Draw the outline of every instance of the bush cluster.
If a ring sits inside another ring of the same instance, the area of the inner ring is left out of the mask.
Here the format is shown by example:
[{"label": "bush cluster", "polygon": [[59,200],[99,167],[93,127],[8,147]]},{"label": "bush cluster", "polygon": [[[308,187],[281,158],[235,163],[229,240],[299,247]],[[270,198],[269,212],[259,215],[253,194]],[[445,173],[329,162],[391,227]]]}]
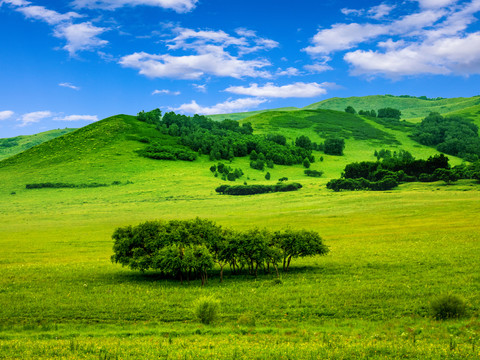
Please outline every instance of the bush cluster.
[{"label": "bush cluster", "polygon": [[394,188],[400,183],[418,181],[434,181],[443,180],[448,183],[455,182],[458,178],[455,171],[450,169],[448,158],[441,154],[433,156],[425,160],[420,159],[416,160],[407,152],[400,151],[396,156],[387,156],[388,152],[381,151],[376,155],[384,156],[384,160],[375,162],[361,162],[348,164],[345,168],[341,179],[335,179],[327,183],[327,188],[337,191],[344,190],[388,190]]},{"label": "bush cluster", "polygon": [[466,305],[464,300],[457,296],[452,294],[446,294],[448,295],[443,295],[435,299],[431,302],[431,309],[433,317],[438,320],[443,320],[463,317],[466,313]]},{"label": "bush cluster", "polygon": [[381,191],[390,190],[398,186],[397,180],[391,177],[386,177],[378,181],[370,181],[366,179],[362,178],[354,179],[346,179],[342,178],[338,179],[333,179],[327,183],[327,188],[332,190],[336,192],[343,190],[348,190],[352,191],[357,190],[364,190]]},{"label": "bush cluster", "polygon": [[135,226],[129,226],[117,228],[112,235],[114,241],[112,261],[135,270],[145,271],[151,269],[158,271],[167,276],[176,277],[182,281],[185,278],[200,277],[202,285],[206,283],[209,270],[216,264],[220,267],[220,279],[223,280],[223,269],[228,264],[233,274],[245,271],[252,275],[257,276],[259,270],[264,270],[270,272],[271,267],[275,269],[278,277],[278,268],[281,264],[284,271],[288,271],[292,259],[302,257],[327,254],[329,250],[317,232],[303,230],[285,230],[273,232],[257,228],[241,232],[230,229],[225,229],[208,220],[197,218],[193,220],[150,221]]},{"label": "bush cluster", "polygon": [[193,161],[197,159],[198,154],[190,150],[184,148],[165,146],[158,144],[155,144],[148,146],[144,149],[139,151],[139,155],[149,158],[160,160],[176,160]]},{"label": "bush cluster", "polygon": [[210,170],[213,174],[214,172],[215,177],[218,177],[218,174],[222,174],[221,175],[222,180],[234,181],[244,175],[243,171],[239,168],[234,169],[231,167],[222,163],[218,163],[218,165],[211,165]]},{"label": "bush cluster", "polygon": [[459,116],[452,116],[444,117],[438,113],[430,113],[430,115],[423,119],[421,123],[417,125],[412,135],[412,138],[422,144],[436,147],[438,151],[463,158],[469,161],[475,161],[479,159],[480,155],[480,139],[478,135],[478,127],[471,121]]},{"label": "bush cluster", "polygon": [[276,192],[284,192],[295,191],[303,187],[298,183],[278,183],[274,185],[235,185],[237,186],[221,185],[214,190],[218,193],[226,195],[249,195],[269,193]]},{"label": "bush cluster", "polygon": [[317,178],[322,176],[323,175],[323,171],[312,170],[306,169],[308,170],[304,170],[304,174],[307,176],[312,177],[317,177]]}]

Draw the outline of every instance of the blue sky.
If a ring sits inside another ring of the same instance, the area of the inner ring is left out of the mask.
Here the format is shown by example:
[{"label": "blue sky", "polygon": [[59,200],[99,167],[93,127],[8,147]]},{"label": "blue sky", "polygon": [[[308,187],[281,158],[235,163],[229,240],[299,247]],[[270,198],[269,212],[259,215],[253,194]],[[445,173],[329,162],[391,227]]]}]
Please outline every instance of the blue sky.
[{"label": "blue sky", "polygon": [[479,96],[480,50],[480,0],[407,0],[403,1],[233,0],[0,0],[0,138],[66,127],[80,127],[97,120],[119,113],[131,114],[158,107],[165,111],[206,114],[236,112],[290,106],[301,107],[327,98],[384,94],[442,97]]}]

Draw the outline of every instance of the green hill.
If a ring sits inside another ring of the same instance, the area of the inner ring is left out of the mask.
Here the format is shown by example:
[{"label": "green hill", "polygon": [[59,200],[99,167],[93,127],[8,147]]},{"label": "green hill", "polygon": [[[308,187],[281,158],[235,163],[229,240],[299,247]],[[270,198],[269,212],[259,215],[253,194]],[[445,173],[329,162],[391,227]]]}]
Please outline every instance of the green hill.
[{"label": "green hill", "polygon": [[362,110],[377,110],[381,108],[390,107],[398,109],[402,111],[402,118],[419,120],[423,117],[427,116],[430,112],[438,112],[441,114],[449,113],[453,111],[458,111],[476,105],[480,104],[480,97],[478,96],[467,98],[460,98],[438,99],[426,100],[428,99],[406,96],[378,95],[373,96],[338,98],[333,98],[321,101],[310,105],[303,109],[330,109],[342,111],[348,106],[353,106],[357,111]]},{"label": "green hill", "polygon": [[[447,358],[478,359],[472,341],[478,334],[479,253],[478,206],[480,199],[479,185],[472,180],[463,180],[449,187],[442,182],[404,184],[393,190],[382,192],[353,191],[336,193],[324,187],[329,178],[338,177],[347,162],[373,160],[375,148],[405,149],[421,159],[436,153],[434,149],[416,144],[408,136],[408,128],[389,129],[372,120],[333,110],[268,111],[240,121],[253,123],[254,134],[276,133],[285,135],[290,143],[303,133],[318,142],[335,133],[346,137],[345,156],[330,156],[317,151],[311,169],[325,171],[322,178],[305,177],[303,165],[275,166],[262,171],[251,169],[248,156],[222,162],[245,173],[235,184],[275,184],[282,176],[304,185],[300,191],[238,197],[217,194],[214,189],[221,184],[232,184],[214,176],[210,169],[214,162],[205,154],[194,161],[155,160],[139,156],[138,151],[155,142],[179,148],[178,140],[131,116],[119,115],[97,122],[0,161],[0,305],[0,357],[30,359],[75,358],[94,359],[211,358],[308,359],[312,358],[391,359],[409,358],[434,359]],[[273,231],[280,229],[306,229],[318,232],[330,249],[329,256],[297,259],[289,272],[276,277],[274,269],[259,269],[258,277],[234,274],[225,266],[225,282],[218,282],[219,267],[212,270],[207,285],[201,288],[197,279],[181,282],[150,271],[139,273],[111,263],[114,229],[156,219],[191,219],[196,217],[207,218],[222,226],[240,230],[265,227]],[[441,322],[432,318],[429,305],[440,294],[454,294],[466,300],[468,317]],[[219,321],[209,325],[200,324],[194,313],[196,301],[206,295],[221,302]],[[28,183],[105,184],[101,187],[25,188]],[[265,179],[266,171],[271,172],[271,181]]]},{"label": "green hill", "polygon": [[215,121],[221,121],[226,119],[235,120],[239,120],[258,114],[266,112],[275,111],[285,111],[298,110],[298,108],[292,107],[286,107],[284,108],[270,109],[254,111],[246,112],[234,113],[224,114],[208,115],[208,117]]},{"label": "green hill", "polygon": [[64,129],[52,130],[32,135],[26,135],[18,136],[10,138],[4,138],[0,139],[0,160],[7,158],[14,155],[22,152],[26,150],[42,143],[76,130],[72,128],[66,128]]}]

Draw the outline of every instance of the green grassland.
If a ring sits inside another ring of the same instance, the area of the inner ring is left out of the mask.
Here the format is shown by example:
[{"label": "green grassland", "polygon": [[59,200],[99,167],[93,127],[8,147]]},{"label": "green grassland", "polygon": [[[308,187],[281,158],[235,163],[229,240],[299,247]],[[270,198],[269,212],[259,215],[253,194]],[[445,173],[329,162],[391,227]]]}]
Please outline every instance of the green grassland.
[{"label": "green grassland", "polygon": [[0,139],[0,161],[6,158],[22,152],[28,149],[47,141],[60,136],[66,134],[75,130],[76,129],[67,128],[63,129],[52,130],[32,135],[26,135],[18,136],[11,138],[6,138]]},{"label": "green grassland", "polygon": [[285,108],[269,109],[261,110],[245,112],[235,113],[223,114],[209,115],[208,117],[213,120],[216,121],[221,121],[226,119],[235,120],[240,120],[245,118],[251,116],[262,113],[272,111],[283,111],[298,110],[298,108],[292,107],[283,107]]},{"label": "green grassland", "polygon": [[[442,183],[410,183],[388,192],[329,192],[324,186],[330,178],[338,177],[348,162],[372,159],[375,148],[405,149],[424,159],[436,150],[413,143],[406,132],[389,129],[369,120],[319,111],[293,115],[295,121],[309,123],[303,127],[287,125],[283,114],[257,115],[250,119],[257,133],[280,132],[292,141],[301,133],[319,142],[332,125],[332,115],[352,135],[346,142],[345,156],[337,157],[315,152],[315,158],[325,157],[311,166],[326,173],[321,179],[305,177],[302,166],[277,166],[269,170],[273,179],[267,182],[262,171],[250,169],[248,158],[236,158],[230,166],[242,168],[246,175],[236,182],[271,184],[281,176],[304,185],[299,192],[232,197],[215,194],[215,187],[224,183],[208,170],[212,163],[205,154],[193,162],[151,160],[136,153],[148,144],[137,141],[145,137],[173,146],[177,139],[154,131],[154,127],[125,115],[111,117],[55,139],[0,162],[0,359],[156,359],[319,359],[475,359],[479,358],[480,262],[480,184],[465,179],[450,187]],[[154,219],[189,219],[197,216],[210,219],[223,226],[244,230],[253,227],[308,229],[319,231],[331,251],[328,256],[294,261],[290,272],[281,274],[280,284],[273,274],[261,273],[257,279],[246,275],[232,276],[228,271],[222,284],[214,272],[205,288],[196,281],[182,283],[160,277],[153,272],[137,273],[109,262],[113,244],[111,236],[115,228]],[[466,299],[468,315],[460,320],[438,321],[431,318],[428,304],[440,294],[453,293]],[[221,302],[221,317],[214,325],[202,325],[196,320],[191,306],[202,295],[212,295]],[[51,181],[78,184],[117,182],[121,184],[97,188],[26,189],[25,184]],[[354,135],[360,131],[378,135],[368,140],[357,140]]]},{"label": "green grassland", "polygon": [[303,109],[329,109],[342,111],[349,105],[354,107],[357,111],[362,110],[377,110],[381,108],[390,107],[398,109],[402,111],[402,118],[412,121],[419,121],[431,112],[437,112],[441,114],[449,113],[480,104],[480,97],[477,96],[468,98],[453,98],[434,100],[427,100],[411,97],[405,97],[386,95],[373,95],[373,96],[338,98],[333,98],[321,101],[310,105]]}]

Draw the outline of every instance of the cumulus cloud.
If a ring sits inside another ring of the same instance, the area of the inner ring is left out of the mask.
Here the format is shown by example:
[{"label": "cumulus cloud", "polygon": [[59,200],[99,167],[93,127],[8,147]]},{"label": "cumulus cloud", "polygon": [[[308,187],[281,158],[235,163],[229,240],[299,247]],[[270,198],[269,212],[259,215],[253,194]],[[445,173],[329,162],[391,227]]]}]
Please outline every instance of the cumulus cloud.
[{"label": "cumulus cloud", "polygon": [[194,100],[190,103],[181,105],[180,107],[171,110],[178,111],[188,113],[192,113],[208,115],[237,112],[247,111],[257,107],[261,104],[266,102],[266,99],[256,98],[242,98],[234,100],[228,100],[210,107],[205,107],[198,104]]},{"label": "cumulus cloud", "polygon": [[25,15],[25,17],[44,21],[51,25],[53,25],[76,18],[84,17],[76,12],[70,12],[63,14],[57,12],[46,8],[42,6],[27,6],[21,7],[15,9]]},{"label": "cumulus cloud", "polygon": [[10,118],[14,115],[14,112],[9,110],[5,110],[7,111],[0,111],[0,121],[9,119]]},{"label": "cumulus cloud", "polygon": [[260,86],[255,83],[251,84],[249,87],[237,86],[232,86],[226,89],[225,91],[241,95],[246,95],[265,98],[308,98],[323,95],[327,93],[326,87],[331,86],[330,84],[325,83],[319,84],[315,82],[311,83],[296,82],[292,84],[280,86],[277,86],[272,83],[268,83],[264,86]]},{"label": "cumulus cloud", "polygon": [[179,95],[182,93],[179,91],[173,91],[166,89],[159,90],[157,89],[152,92],[152,95],[163,95],[161,94],[168,95]]},{"label": "cumulus cloud", "polygon": [[121,7],[128,6],[139,6],[141,5],[146,6],[159,7],[167,9],[173,10],[179,13],[185,13],[193,10],[196,6],[198,0],[74,0],[73,3],[75,7],[80,8],[97,8],[110,10],[114,10]]},{"label": "cumulus cloud", "polygon": [[447,6],[455,3],[459,0],[417,0],[421,8],[439,8]]},{"label": "cumulus cloud", "polygon": [[67,115],[69,116],[59,117],[55,117],[54,120],[59,121],[92,121],[90,122],[98,121],[98,116],[94,115]]},{"label": "cumulus cloud", "polygon": [[367,11],[368,17],[378,20],[383,18],[390,14],[390,12],[397,6],[393,5],[389,5],[382,3],[381,5],[375,6],[371,8]]},{"label": "cumulus cloud", "polygon": [[76,91],[80,90],[80,87],[79,87],[67,82],[63,82],[65,83],[59,83],[58,85],[62,87],[71,88],[69,89],[78,90]]},{"label": "cumulus cloud", "polygon": [[173,29],[175,37],[166,41],[167,45],[170,50],[176,50],[180,49],[187,50],[193,50],[200,54],[211,52],[217,47],[222,50],[224,50],[229,47],[233,47],[237,50],[239,55],[244,55],[263,50],[269,50],[279,46],[278,42],[273,40],[260,37],[253,31],[246,29],[237,29],[236,33],[239,37],[230,35],[221,30],[216,31],[212,30],[196,30],[185,28],[177,27]]},{"label": "cumulus cloud", "polygon": [[478,50],[480,47],[480,32],[476,32],[464,37],[451,37],[439,39],[433,42],[415,43],[395,48],[388,49],[384,52],[358,50],[354,52],[347,53],[344,58],[348,62],[353,66],[352,73],[356,75],[383,75],[389,77],[395,77],[407,75],[428,74],[457,74],[461,75],[476,74],[480,74],[480,54]]},{"label": "cumulus cloud", "polygon": [[[356,10],[342,9],[343,14],[365,17],[366,22],[338,23],[328,28],[318,30],[311,41],[311,45],[303,50],[315,57],[322,57],[327,60],[320,62],[319,71],[326,69],[330,54],[341,51],[347,51],[342,58],[351,65],[351,74],[358,75],[396,77],[423,74],[446,74],[467,75],[479,73],[478,39],[480,32],[468,31],[472,24],[478,21],[476,15],[480,10],[480,0],[471,0],[460,3],[455,0],[416,0],[420,7],[413,10],[407,1],[393,6],[384,3],[367,9]],[[401,15],[394,20],[390,20],[385,17],[398,7]],[[308,64],[305,68],[312,71],[316,68]],[[363,49],[354,49],[362,45]],[[376,19],[375,23],[368,19]]]},{"label": "cumulus cloud", "polygon": [[21,116],[18,120],[20,122],[19,127],[24,127],[30,125],[30,124],[39,122],[44,119],[52,117],[54,114],[50,111],[35,111],[37,112],[33,112],[27,113]]},{"label": "cumulus cloud", "polygon": [[269,73],[260,69],[270,65],[269,61],[263,60],[245,60],[239,59],[221,50],[210,53],[196,55],[174,56],[167,54],[159,55],[142,52],[136,53],[122,57],[119,62],[124,67],[136,69],[141,74],[151,78],[167,78],[190,79],[198,79],[207,74],[222,77],[244,78],[245,76],[250,77],[270,77]]},{"label": "cumulus cloud", "polygon": [[97,37],[109,29],[95,26],[90,22],[82,22],[84,23],[73,24],[69,23],[65,24],[61,24],[55,28],[54,35],[56,37],[65,39],[67,43],[63,48],[69,52],[73,56],[79,51],[92,50],[99,47],[102,47],[108,44],[108,42]]}]

